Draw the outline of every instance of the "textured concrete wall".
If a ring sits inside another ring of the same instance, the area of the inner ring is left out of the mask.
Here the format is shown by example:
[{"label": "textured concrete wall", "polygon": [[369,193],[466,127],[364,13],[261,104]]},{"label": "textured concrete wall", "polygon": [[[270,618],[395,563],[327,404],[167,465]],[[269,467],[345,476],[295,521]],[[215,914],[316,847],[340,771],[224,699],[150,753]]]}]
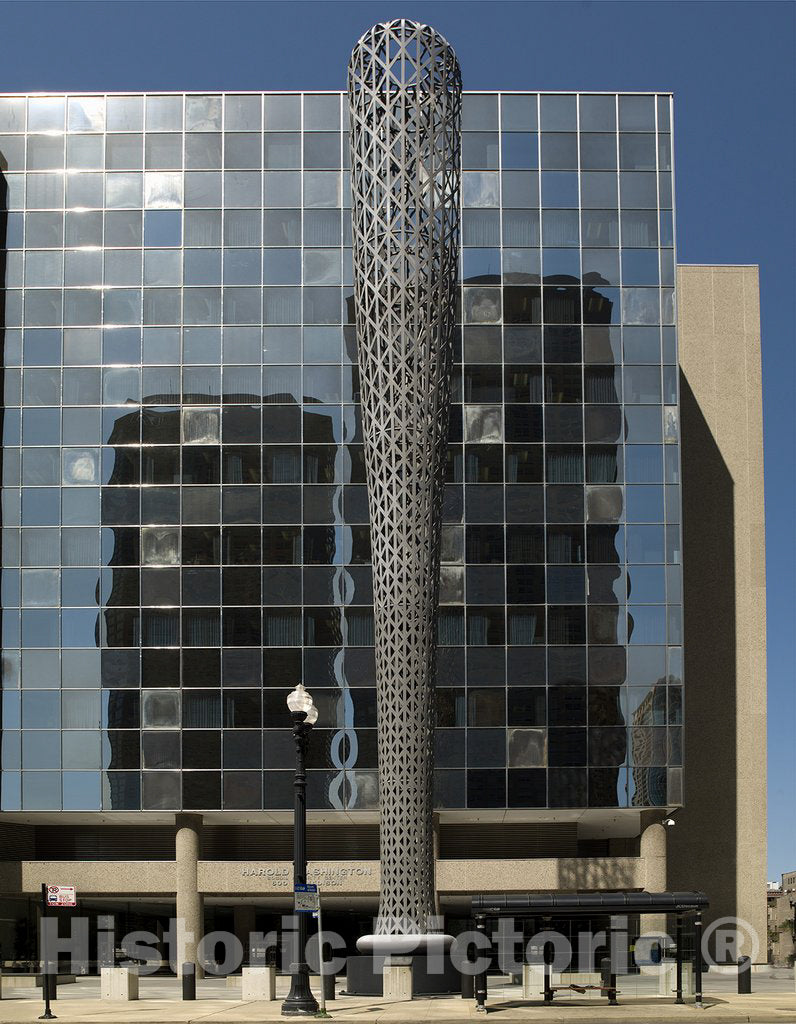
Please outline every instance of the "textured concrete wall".
[{"label": "textured concrete wall", "polygon": [[542,858],[526,860],[442,860],[437,865],[437,887],[442,894],[470,893],[525,892],[537,890],[559,891],[644,888],[645,862],[639,857],[584,858]]},{"label": "textured concrete wall", "polygon": [[[678,278],[683,489],[686,729],[685,756],[685,807],[670,830],[668,880],[670,889],[704,889],[712,904],[706,920],[735,915],[749,923],[760,937],[761,948],[754,959],[765,960],[766,930],[766,648],[762,396],[758,269],[754,267],[680,266]],[[741,952],[752,954],[748,943]]]},{"label": "textured concrete wall", "polygon": [[17,892],[30,893],[39,891],[42,883],[57,879],[60,884],[75,885],[79,896],[86,894],[110,894],[115,892],[122,896],[133,896],[175,894],[176,890],[176,866],[174,861],[24,861],[3,864],[0,873],[0,891],[7,893]]},{"label": "textured concrete wall", "polygon": [[[645,861],[638,857],[552,858],[493,860],[438,860],[436,869],[438,890],[442,895],[476,892],[526,891],[531,890],[645,888],[648,868]],[[178,868],[174,862],[57,862],[25,861],[0,875],[0,892],[38,892],[42,881],[58,878],[77,887],[79,895],[111,894],[140,896],[176,893]],[[210,895],[258,895],[289,898],[292,891],[292,866],[290,862],[200,861],[198,865],[198,892]],[[330,896],[375,895],[380,891],[379,861],[312,862],[308,863],[308,879],[319,884],[323,892]]]}]

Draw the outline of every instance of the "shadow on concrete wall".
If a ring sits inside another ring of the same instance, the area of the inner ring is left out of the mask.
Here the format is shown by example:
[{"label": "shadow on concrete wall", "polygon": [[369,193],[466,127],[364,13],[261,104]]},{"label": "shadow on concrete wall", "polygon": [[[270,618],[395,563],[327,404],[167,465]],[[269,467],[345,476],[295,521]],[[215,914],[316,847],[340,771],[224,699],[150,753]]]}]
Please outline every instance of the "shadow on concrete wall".
[{"label": "shadow on concrete wall", "polygon": [[558,861],[558,888],[563,891],[574,890],[593,890],[604,891],[639,888],[638,858],[597,858],[585,858],[563,859]]},{"label": "shadow on concrete wall", "polygon": [[[736,914],[737,848],[735,839],[738,819],[736,773],[737,769],[736,640],[734,483],[686,377],[680,372],[682,478],[685,728],[684,757],[684,808],[676,816],[676,826],[668,830],[668,889],[705,891],[711,906],[705,917],[706,922]],[[767,938],[760,936],[763,950]]]}]

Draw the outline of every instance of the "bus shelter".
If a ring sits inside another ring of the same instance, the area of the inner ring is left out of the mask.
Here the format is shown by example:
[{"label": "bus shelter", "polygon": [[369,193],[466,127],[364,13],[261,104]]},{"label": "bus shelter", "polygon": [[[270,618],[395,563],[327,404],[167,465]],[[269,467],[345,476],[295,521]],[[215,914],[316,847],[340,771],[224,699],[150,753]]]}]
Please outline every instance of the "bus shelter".
[{"label": "bus shelter", "polygon": [[[675,918],[676,1003],[683,1003],[682,967],[683,963],[683,925],[686,920],[693,920],[694,936],[694,982],[695,1004],[702,1007],[702,913],[709,905],[705,894],[698,892],[671,892],[617,891],[613,892],[579,892],[478,895],[472,896],[472,913],[477,930],[485,936],[484,950],[491,946],[486,923],[504,918],[548,920],[553,917],[560,919],[574,919],[605,915],[613,924],[613,918],[634,915],[668,915]],[[478,1011],[486,1011],[487,975],[486,969],[475,978],[475,997]],[[611,1003],[616,1003],[616,975],[612,972],[599,986]],[[549,958],[545,955],[544,994],[545,1002],[552,1002],[554,989],[550,982]]]}]

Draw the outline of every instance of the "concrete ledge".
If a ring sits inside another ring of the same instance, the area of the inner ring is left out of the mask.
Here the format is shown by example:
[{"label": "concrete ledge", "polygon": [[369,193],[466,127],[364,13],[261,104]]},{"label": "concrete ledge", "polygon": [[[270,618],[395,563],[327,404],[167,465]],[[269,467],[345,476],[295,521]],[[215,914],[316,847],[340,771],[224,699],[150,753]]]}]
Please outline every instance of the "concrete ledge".
[{"label": "concrete ledge", "polygon": [[[710,972],[719,975],[726,975],[735,976],[738,972],[737,964],[721,964],[710,967]],[[751,970],[752,974],[769,975],[773,974],[775,969],[772,965],[759,963],[761,964],[752,964]]]},{"label": "concrete ledge", "polygon": [[[42,981],[42,974],[13,974],[4,972],[2,975],[2,988],[30,988],[41,987]],[[77,979],[76,975],[59,975],[57,977],[57,985],[75,984]]]}]

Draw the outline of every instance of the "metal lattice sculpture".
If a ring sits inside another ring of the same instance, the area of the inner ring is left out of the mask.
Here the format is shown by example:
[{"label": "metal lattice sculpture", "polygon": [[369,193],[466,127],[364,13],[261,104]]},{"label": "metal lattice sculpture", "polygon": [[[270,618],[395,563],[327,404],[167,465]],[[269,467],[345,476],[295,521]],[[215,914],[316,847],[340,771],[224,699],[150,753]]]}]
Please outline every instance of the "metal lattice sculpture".
[{"label": "metal lattice sculpture", "polygon": [[374,26],[356,45],[349,64],[349,86],[356,318],[373,563],[381,812],[381,894],[377,934],[425,933],[434,910],[434,864],[432,810],[433,752],[433,712],[443,479],[448,429],[458,255],[461,94],[460,70],[452,47],[430,27],[402,19]]}]

